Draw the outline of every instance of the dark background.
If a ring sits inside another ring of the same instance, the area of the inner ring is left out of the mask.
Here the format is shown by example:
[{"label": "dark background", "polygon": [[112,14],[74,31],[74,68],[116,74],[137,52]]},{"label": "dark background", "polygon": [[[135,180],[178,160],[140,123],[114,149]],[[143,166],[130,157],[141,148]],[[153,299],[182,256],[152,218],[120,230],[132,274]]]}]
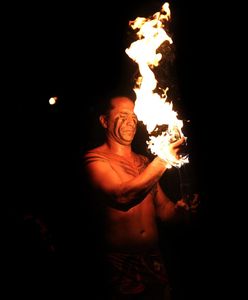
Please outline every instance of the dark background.
[{"label": "dark background", "polygon": [[[20,285],[24,293],[31,293],[31,287],[36,287],[35,293],[46,293],[48,285],[56,294],[93,292],[90,284],[95,276],[88,274],[90,264],[84,256],[89,255],[91,247],[89,236],[84,231],[87,221],[87,202],[91,200],[82,193],[81,158],[83,151],[97,142],[98,137],[95,115],[97,100],[107,91],[118,85],[132,87],[136,66],[124,52],[134,37],[127,23],[139,16],[148,17],[159,10],[164,2],[158,1],[129,1],[108,2],[77,4],[69,3],[54,5],[39,3],[29,5],[21,3],[5,9],[6,21],[3,25],[4,77],[3,85],[6,92],[7,108],[1,112],[7,119],[5,126],[7,155],[3,162],[6,166],[7,190],[4,202],[7,208],[5,233],[7,238],[5,243],[7,268],[7,282],[14,287]],[[164,228],[168,237],[162,244],[171,274],[176,299],[212,299],[212,294],[222,294],[235,275],[232,261],[224,259],[224,253],[229,254],[229,249],[238,244],[236,235],[229,218],[232,180],[226,175],[225,156],[229,150],[229,136],[226,132],[232,109],[231,102],[237,95],[238,88],[231,88],[234,82],[230,75],[239,76],[233,69],[233,59],[237,54],[232,51],[233,43],[229,36],[233,26],[228,8],[207,2],[196,3],[192,1],[171,1],[172,20],[170,29],[173,36],[174,46],[173,78],[170,83],[175,90],[175,104],[184,119],[190,120],[185,129],[189,144],[191,184],[201,196],[201,205],[197,216],[191,226],[184,228]],[[145,138],[141,130],[135,141],[135,147],[143,152]],[[168,192],[173,196],[173,183],[165,176],[162,181],[168,184]],[[58,96],[58,101],[53,107],[47,102],[51,96]],[[177,181],[177,175],[171,171],[173,178]],[[82,278],[86,275],[88,279],[84,284]]]}]

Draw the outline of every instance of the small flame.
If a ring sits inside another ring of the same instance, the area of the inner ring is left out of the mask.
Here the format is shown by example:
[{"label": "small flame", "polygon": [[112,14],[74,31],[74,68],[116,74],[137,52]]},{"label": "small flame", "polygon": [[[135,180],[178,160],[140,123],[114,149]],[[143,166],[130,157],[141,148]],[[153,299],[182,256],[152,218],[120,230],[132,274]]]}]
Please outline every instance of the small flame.
[{"label": "small flame", "polygon": [[147,142],[148,146],[152,153],[157,155],[168,162],[170,167],[172,166],[179,167],[183,164],[188,162],[188,156],[182,156],[178,159],[171,154],[169,148],[170,143],[182,137],[182,133],[183,121],[177,118],[177,112],[173,111],[172,102],[169,102],[167,98],[168,87],[164,90],[160,88],[163,92],[162,96],[153,92],[157,86],[157,80],[151,68],[157,67],[162,57],[162,53],[157,53],[157,49],[165,42],[172,44],[173,42],[171,38],[164,29],[164,20],[169,21],[171,16],[168,1],[162,7],[161,11],[156,13],[150,18],[137,17],[134,21],[130,21],[129,24],[133,30],[137,30],[138,40],[132,43],[125,51],[129,57],[135,61],[138,65],[141,76],[138,77],[134,90],[136,94],[135,108],[135,112],[139,120],[145,124],[149,134],[155,131],[157,126],[166,125],[167,129],[157,136],[150,136],[150,140]]}]

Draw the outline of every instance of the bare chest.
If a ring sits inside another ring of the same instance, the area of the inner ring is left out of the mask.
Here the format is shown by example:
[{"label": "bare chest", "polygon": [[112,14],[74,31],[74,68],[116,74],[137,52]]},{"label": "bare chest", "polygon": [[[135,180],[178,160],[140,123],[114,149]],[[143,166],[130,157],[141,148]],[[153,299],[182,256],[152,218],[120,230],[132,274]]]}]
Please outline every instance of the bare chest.
[{"label": "bare chest", "polygon": [[112,168],[121,179],[125,181],[126,180],[131,179],[138,176],[144,169],[145,167],[145,163],[142,161],[138,159],[132,161],[121,159],[117,160],[111,161],[111,166]]}]

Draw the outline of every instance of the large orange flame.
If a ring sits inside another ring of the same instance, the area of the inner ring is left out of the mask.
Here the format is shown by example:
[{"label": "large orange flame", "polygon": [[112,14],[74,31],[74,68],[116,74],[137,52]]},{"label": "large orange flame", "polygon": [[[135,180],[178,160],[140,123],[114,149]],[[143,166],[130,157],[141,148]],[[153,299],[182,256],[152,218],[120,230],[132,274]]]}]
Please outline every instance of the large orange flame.
[{"label": "large orange flame", "polygon": [[169,3],[165,2],[160,12],[155,13],[151,18],[137,17],[134,21],[130,21],[130,25],[133,30],[137,30],[138,39],[134,42],[125,50],[128,56],[136,62],[139,66],[140,76],[136,81],[134,90],[136,94],[135,108],[135,112],[139,120],[145,124],[149,134],[156,129],[157,126],[166,125],[167,129],[157,136],[150,135],[149,140],[147,144],[152,153],[157,155],[168,162],[170,168],[172,166],[179,167],[188,161],[188,156],[182,156],[179,158],[174,157],[170,152],[170,143],[183,136],[182,128],[183,126],[183,121],[177,118],[177,112],[173,111],[173,107],[172,102],[168,101],[167,97],[168,87],[163,91],[162,97],[153,91],[157,88],[157,80],[152,70],[153,67],[157,67],[162,57],[162,53],[157,53],[157,49],[165,42],[172,44],[173,42],[171,38],[165,31],[163,22],[169,20],[171,16],[169,7]]}]

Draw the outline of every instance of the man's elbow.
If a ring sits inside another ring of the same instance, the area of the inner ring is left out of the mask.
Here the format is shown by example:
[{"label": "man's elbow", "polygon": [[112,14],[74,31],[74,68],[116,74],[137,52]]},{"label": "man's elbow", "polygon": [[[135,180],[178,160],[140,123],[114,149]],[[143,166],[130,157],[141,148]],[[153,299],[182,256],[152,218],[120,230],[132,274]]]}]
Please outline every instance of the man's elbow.
[{"label": "man's elbow", "polygon": [[112,194],[111,201],[110,199],[110,204],[112,207],[125,212],[128,211],[135,206],[139,204],[142,200],[142,198],[136,197],[133,196],[135,195],[124,193],[115,193],[117,194]]}]

